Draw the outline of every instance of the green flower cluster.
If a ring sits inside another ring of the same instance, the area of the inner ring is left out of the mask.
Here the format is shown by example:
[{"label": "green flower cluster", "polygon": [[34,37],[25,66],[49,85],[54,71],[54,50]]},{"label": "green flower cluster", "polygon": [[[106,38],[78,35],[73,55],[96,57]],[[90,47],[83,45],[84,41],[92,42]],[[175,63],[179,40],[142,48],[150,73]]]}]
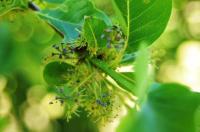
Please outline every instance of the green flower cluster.
[{"label": "green flower cluster", "polygon": [[71,119],[73,115],[78,115],[80,109],[86,111],[91,118],[95,121],[110,121],[117,116],[120,109],[120,103],[119,98],[115,92],[116,92],[108,82],[107,77],[102,71],[90,63],[90,58],[95,58],[106,62],[112,67],[112,65],[122,49],[125,42],[125,36],[120,29],[116,26],[112,26],[104,30],[100,39],[104,39],[108,42],[105,48],[99,48],[96,53],[96,55],[90,53],[90,48],[83,36],[80,35],[76,41],[69,43],[64,43],[53,45],[53,52],[46,58],[47,64],[44,70],[44,78],[47,83],[53,86],[56,86],[58,90],[58,95],[55,99],[55,102],[51,100],[50,104],[54,103],[59,101],[65,108],[66,112],[65,111],[67,120]]}]

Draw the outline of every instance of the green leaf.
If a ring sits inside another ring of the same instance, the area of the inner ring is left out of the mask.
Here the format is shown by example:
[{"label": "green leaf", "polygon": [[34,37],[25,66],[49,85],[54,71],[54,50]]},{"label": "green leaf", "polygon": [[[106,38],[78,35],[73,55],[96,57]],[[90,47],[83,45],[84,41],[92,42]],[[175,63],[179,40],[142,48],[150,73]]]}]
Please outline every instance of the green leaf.
[{"label": "green leaf", "polygon": [[47,14],[52,17],[54,17],[58,19],[72,23],[74,23],[78,24],[83,23],[85,15],[86,16],[90,16],[98,18],[103,20],[109,25],[111,25],[111,21],[107,15],[103,12],[97,9],[94,5],[90,0],[78,0],[80,1],[74,0],[66,0],[56,8],[51,9],[46,9],[42,10],[42,13]]},{"label": "green leaf", "polygon": [[135,73],[133,72],[120,72],[124,77],[125,75],[127,79],[128,78],[132,80],[136,79],[135,78]]},{"label": "green leaf", "polygon": [[79,34],[78,30],[80,29],[80,25],[76,24],[63,21],[54,17],[48,16],[49,15],[39,13],[40,16],[44,19],[48,21],[52,27],[53,27],[61,33],[62,33],[62,34],[64,37],[64,42],[74,41],[79,35]]},{"label": "green leaf", "polygon": [[87,19],[86,17],[83,27],[83,36],[88,44],[88,47],[89,51],[90,51],[95,54],[99,47],[100,48],[105,48],[107,43],[107,41],[106,40],[101,38],[102,34],[106,28],[107,26],[104,21],[103,21],[99,19],[88,17]]},{"label": "green leaf", "polygon": [[135,68],[135,72],[136,88],[137,86],[136,91],[136,97],[137,95],[140,101],[142,101],[143,100],[145,95],[146,95],[148,86],[150,82],[149,69],[148,70],[149,60],[149,52],[145,44],[142,43],[140,49],[137,54],[137,56],[134,67]]},{"label": "green leaf", "polygon": [[42,10],[40,13],[40,16],[46,20],[49,20],[47,21],[58,30],[64,34],[65,40],[63,41],[71,41],[75,40],[78,36],[79,32],[78,33],[77,29],[80,30],[80,26],[82,26],[84,19],[85,16],[90,16],[103,20],[107,25],[111,25],[111,21],[107,15],[103,12],[95,8],[91,1],[87,0],[78,0],[80,1],[74,0],[66,0],[56,8]]},{"label": "green leaf", "polygon": [[64,119],[58,120],[59,126],[60,127],[57,127],[55,131],[70,132],[99,132],[98,125],[87,116],[88,114],[88,113],[81,109],[79,109],[79,113],[80,117],[75,116],[68,122],[66,122],[66,119]]},{"label": "green leaf", "polygon": [[121,65],[128,65],[132,64],[135,60],[137,56],[137,53],[134,52],[129,54],[124,54],[122,60],[120,62]]},{"label": "green leaf", "polygon": [[[1,40],[0,47],[0,66],[1,64],[0,73],[2,74],[7,73],[11,71],[10,69],[12,68],[13,62],[12,57],[13,59],[13,48],[12,39],[11,41],[9,37],[11,34],[9,30],[9,25],[6,23],[2,23],[1,21],[0,26],[0,42]],[[9,51],[9,55],[8,53]]]},{"label": "green leaf", "polygon": [[137,113],[136,109],[130,109],[125,117],[123,117],[120,121],[120,123],[116,130],[116,132],[134,132],[132,131],[134,130],[131,131],[132,128],[133,130],[133,124],[134,125],[137,114]]},{"label": "green leaf", "polygon": [[0,117],[0,131],[4,131],[4,128],[9,124],[9,120],[8,119],[4,117]]},{"label": "green leaf", "polygon": [[135,88],[135,84],[133,80],[132,80],[120,73],[118,73],[112,69],[104,62],[97,59],[90,59],[90,62],[100,69],[105,73],[108,75],[122,88],[132,93],[134,93]]},{"label": "green leaf", "polygon": [[[130,111],[128,115],[130,117],[126,117],[126,119],[122,120],[122,125],[119,126],[118,131],[119,132],[130,132],[134,131],[139,132],[150,132],[148,131],[157,132],[195,132],[195,123],[194,121],[195,117],[195,113],[200,103],[200,94],[190,91],[188,87],[180,85],[181,84],[172,83],[168,83],[170,84],[155,84],[151,87],[149,92],[147,101],[143,105],[141,108],[141,111],[137,112],[133,110]],[[126,129],[126,131],[123,130]],[[126,125],[124,124],[127,123]]]},{"label": "green leaf", "polygon": [[71,65],[63,62],[57,61],[53,62],[51,62],[45,66],[44,72],[43,73],[44,79],[48,84],[53,85],[61,85],[65,84],[70,80],[70,76],[74,74],[73,71],[74,71],[74,67]]},{"label": "green leaf", "polygon": [[172,1],[170,0],[114,0],[116,7],[117,12],[120,12],[119,20],[122,22],[121,24],[126,27],[126,32],[128,39],[126,50],[128,54],[136,51],[138,49],[139,45],[141,42],[145,42],[149,44],[149,45],[153,43],[161,34],[164,30],[170,17],[172,5]]}]

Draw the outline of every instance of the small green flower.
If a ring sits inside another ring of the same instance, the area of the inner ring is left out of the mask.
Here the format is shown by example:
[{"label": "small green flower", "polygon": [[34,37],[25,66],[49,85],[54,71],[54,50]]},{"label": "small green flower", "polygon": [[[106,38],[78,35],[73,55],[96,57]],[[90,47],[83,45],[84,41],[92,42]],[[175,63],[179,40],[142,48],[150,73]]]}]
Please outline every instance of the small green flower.
[{"label": "small green flower", "polygon": [[[80,35],[78,39],[71,43],[66,43],[56,44],[52,46],[55,51],[52,54],[52,60],[50,59],[50,63],[46,67],[44,73],[46,72],[49,66],[53,63],[58,63],[58,65],[67,65],[63,69],[58,67],[54,69],[60,69],[59,72],[53,72],[48,76],[44,76],[46,81],[52,82],[59,87],[58,94],[56,100],[60,102],[65,108],[65,115],[68,121],[75,115],[79,117],[79,109],[85,110],[91,118],[95,121],[110,121],[115,118],[118,113],[120,108],[120,104],[117,95],[109,85],[106,80],[106,76],[98,69],[91,64],[88,60],[89,58],[94,57],[101,60],[106,62],[112,67],[117,67],[114,65],[118,57],[119,53],[122,49],[124,45],[125,41],[125,36],[121,30],[118,26],[113,26],[106,28],[102,34],[101,39],[106,39],[108,45],[104,48],[98,48],[95,55],[88,50],[88,46],[89,46],[83,36]],[[51,62],[56,58],[58,60],[55,62]],[[56,82],[63,80],[61,84]],[[77,60],[74,63],[73,59]],[[51,81],[53,80],[59,80],[57,81]],[[71,64],[71,68],[69,67]],[[48,78],[52,77],[52,79]]]}]

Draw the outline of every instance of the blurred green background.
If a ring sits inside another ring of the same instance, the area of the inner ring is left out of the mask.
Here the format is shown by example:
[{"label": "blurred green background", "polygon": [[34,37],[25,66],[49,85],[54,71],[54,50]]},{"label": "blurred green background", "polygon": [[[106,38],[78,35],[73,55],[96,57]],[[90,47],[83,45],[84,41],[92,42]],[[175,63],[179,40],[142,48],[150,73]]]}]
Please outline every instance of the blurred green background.
[{"label": "blurred green background", "polygon": [[[36,132],[61,132],[65,131],[74,132],[79,128],[84,132],[95,132],[96,128],[82,112],[82,118],[75,118],[67,124],[66,121],[63,117],[64,113],[64,108],[59,103],[55,103],[49,106],[49,102],[55,98],[55,93],[53,89],[48,87],[43,80],[42,76],[42,72],[45,62],[44,58],[48,55],[52,44],[58,43],[62,40],[49,25],[40,19],[31,11],[22,11],[14,10],[0,17],[0,132],[27,132],[31,131]],[[164,33],[155,43],[151,48],[152,63],[156,68],[156,80],[159,82],[177,82],[189,86],[192,90],[200,92],[200,20],[200,1],[196,0],[173,0],[173,10],[168,27]],[[114,12],[111,5],[111,1],[93,0],[97,7],[101,9],[111,16],[114,22],[116,20]],[[117,117],[116,120],[100,128],[101,132],[112,132],[120,121]]]}]

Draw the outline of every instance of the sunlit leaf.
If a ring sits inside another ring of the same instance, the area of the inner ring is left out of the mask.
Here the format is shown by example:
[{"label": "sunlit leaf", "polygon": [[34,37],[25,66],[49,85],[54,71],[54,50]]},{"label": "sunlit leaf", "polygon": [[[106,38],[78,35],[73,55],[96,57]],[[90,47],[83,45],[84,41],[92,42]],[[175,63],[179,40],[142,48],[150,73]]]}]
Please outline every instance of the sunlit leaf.
[{"label": "sunlit leaf", "polygon": [[135,82],[131,79],[127,78],[127,77],[120,73],[118,73],[112,69],[104,62],[100,60],[94,59],[89,60],[96,66],[108,75],[114,80],[115,80],[118,85],[122,87],[120,88],[122,88],[130,92],[134,93],[135,87]]},{"label": "sunlit leaf", "polygon": [[66,1],[59,5],[59,7],[51,9],[52,8],[43,10],[40,13],[41,16],[47,20],[56,28],[61,32],[63,33],[65,37],[65,41],[71,41],[75,40],[78,36],[79,32],[78,33],[77,29],[80,30],[80,26],[83,24],[85,15],[86,16],[89,16],[101,19],[102,20],[108,25],[111,25],[111,22],[108,16],[103,12],[95,8],[91,1],[87,0],[78,0],[80,1],[72,0],[64,0]]},{"label": "sunlit leaf", "polygon": [[106,40],[101,38],[102,34],[106,28],[107,27],[105,23],[103,23],[105,22],[99,19],[90,18],[86,18],[83,26],[83,35],[86,40],[88,44],[88,49],[93,52],[91,53],[96,53],[96,51],[100,48],[105,48],[107,43],[107,41]]},{"label": "sunlit leaf", "polygon": [[151,43],[156,40],[161,34],[165,28],[169,19],[169,18],[171,11],[172,6],[171,5],[172,1],[170,0],[114,0],[114,2],[120,18],[119,20],[123,23],[120,23],[127,28],[125,28],[128,39],[127,48],[127,50],[126,48],[127,53],[131,53],[137,50],[141,42],[145,42],[149,44],[153,44]]},{"label": "sunlit leaf", "polygon": [[134,80],[135,78],[135,72],[120,72],[124,77],[125,75],[127,79],[128,78]]},{"label": "sunlit leaf", "polygon": [[42,10],[42,13],[47,14],[52,17],[54,17],[58,19],[72,23],[74,23],[78,24],[83,23],[85,15],[86,16],[90,16],[98,18],[104,20],[109,26],[111,23],[111,21],[109,17],[103,12],[97,9],[94,5],[90,0],[78,0],[80,1],[74,0],[65,0],[64,3],[60,4],[57,8],[53,9],[49,8],[49,9]]},{"label": "sunlit leaf", "polygon": [[57,29],[64,37],[64,42],[74,41],[79,35],[78,29],[79,31],[80,29],[80,25],[72,23],[70,23],[66,21],[61,20],[54,17],[49,16],[45,14],[39,14],[40,16],[49,22],[52,26],[53,27]]}]

